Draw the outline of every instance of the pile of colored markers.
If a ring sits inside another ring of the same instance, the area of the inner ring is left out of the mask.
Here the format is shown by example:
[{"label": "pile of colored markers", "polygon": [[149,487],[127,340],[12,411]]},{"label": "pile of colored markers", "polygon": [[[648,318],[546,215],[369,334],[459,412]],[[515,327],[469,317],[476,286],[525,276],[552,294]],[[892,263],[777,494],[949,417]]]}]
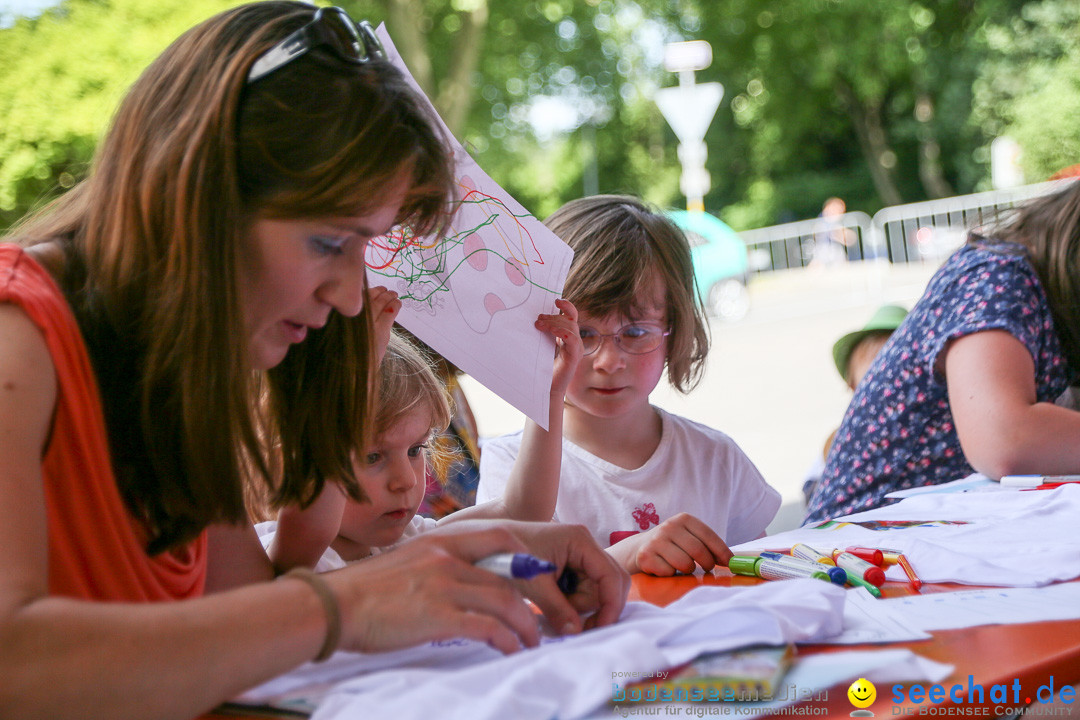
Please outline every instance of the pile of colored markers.
[{"label": "pile of colored markers", "polygon": [[903,568],[913,590],[918,592],[922,584],[907,558],[898,551],[859,547],[849,547],[845,549],[818,550],[802,543],[794,545],[789,551],[764,551],[756,556],[732,556],[728,566],[732,573],[772,580],[810,577],[844,585],[865,587],[874,597],[881,597],[880,587],[885,581],[884,567],[897,564]]}]

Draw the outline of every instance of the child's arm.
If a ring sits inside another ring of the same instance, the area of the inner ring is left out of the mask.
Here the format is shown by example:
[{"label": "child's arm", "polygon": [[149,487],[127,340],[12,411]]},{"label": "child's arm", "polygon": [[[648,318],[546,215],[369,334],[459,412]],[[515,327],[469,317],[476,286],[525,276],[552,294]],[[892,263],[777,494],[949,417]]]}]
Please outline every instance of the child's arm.
[{"label": "child's arm", "polygon": [[335,484],[327,483],[312,504],[302,509],[297,505],[286,506],[279,510],[277,518],[278,526],[267,552],[276,572],[280,574],[299,566],[314,568],[340,530],[342,514],[345,506],[346,496],[342,489]]},{"label": "child's arm", "polygon": [[372,366],[377,368],[385,354],[394,322],[401,309],[402,305],[397,293],[382,286],[367,289],[367,301],[369,305],[372,318],[374,333],[373,343],[375,350],[375,358]]},{"label": "child's arm", "polygon": [[555,303],[562,313],[554,315],[541,315],[536,322],[536,327],[553,335],[557,345],[550,395],[549,426],[547,432],[530,419],[526,423],[519,452],[515,459],[502,498],[460,510],[446,517],[444,521],[481,518],[506,518],[518,520],[550,521],[554,514],[560,479],[562,448],[563,399],[583,353],[583,348],[578,327],[576,309],[569,301],[559,299]]},{"label": "child's arm", "polygon": [[733,554],[724,541],[703,521],[687,513],[681,513],[646,531],[629,537],[608,548],[607,552],[629,573],[641,572],[659,576],[671,576],[678,572],[693,573],[698,565],[708,572],[718,565],[726,565]]},{"label": "child's arm", "polygon": [[995,479],[1008,474],[1066,474],[1080,472],[1080,413],[1046,402],[1036,402],[1035,363],[1025,345],[1006,331],[991,330],[971,334],[955,340],[946,348],[945,370],[949,399],[962,449],[969,463],[979,472]]}]

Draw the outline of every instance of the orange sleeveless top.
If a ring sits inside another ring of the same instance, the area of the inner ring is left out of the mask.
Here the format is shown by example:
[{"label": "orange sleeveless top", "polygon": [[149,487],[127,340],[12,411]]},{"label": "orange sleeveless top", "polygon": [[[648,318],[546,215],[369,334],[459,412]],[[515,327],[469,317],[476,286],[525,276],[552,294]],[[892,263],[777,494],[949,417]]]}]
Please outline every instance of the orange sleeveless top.
[{"label": "orange sleeveless top", "polygon": [[207,532],[182,549],[150,557],[145,551],[145,532],[128,511],[117,488],[110,460],[108,439],[96,378],[76,320],[61,290],[47,271],[19,246],[0,243],[0,303],[12,303],[20,307],[40,329],[46,341],[55,370],[58,392],[51,434],[42,462],[48,530],[49,594],[92,600],[155,601],[191,598],[203,595],[207,565]]}]

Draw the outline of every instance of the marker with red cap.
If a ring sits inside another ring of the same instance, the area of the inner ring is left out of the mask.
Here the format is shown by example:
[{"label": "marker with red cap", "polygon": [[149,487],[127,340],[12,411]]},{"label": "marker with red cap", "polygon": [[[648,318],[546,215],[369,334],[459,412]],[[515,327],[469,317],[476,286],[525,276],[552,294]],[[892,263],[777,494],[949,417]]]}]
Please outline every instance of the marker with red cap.
[{"label": "marker with red cap", "polygon": [[879,588],[885,581],[884,571],[879,567],[872,564],[848,552],[840,552],[835,557],[838,566],[847,571],[849,575],[854,575]]},{"label": "marker with red cap", "polygon": [[884,564],[884,560],[883,551],[875,548],[859,547],[847,547],[845,551],[850,553],[874,565],[881,566]]}]

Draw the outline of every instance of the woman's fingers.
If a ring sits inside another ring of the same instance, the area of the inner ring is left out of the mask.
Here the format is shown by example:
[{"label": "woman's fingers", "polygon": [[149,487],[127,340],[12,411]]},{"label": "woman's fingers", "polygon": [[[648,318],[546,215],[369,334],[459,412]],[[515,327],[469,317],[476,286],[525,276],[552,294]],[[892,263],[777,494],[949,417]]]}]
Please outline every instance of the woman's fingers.
[{"label": "woman's fingers", "polygon": [[433,640],[464,637],[487,643],[505,653],[540,643],[537,620],[512,582],[472,565],[475,560],[497,552],[514,552],[523,550],[521,543],[503,530],[464,533],[429,539],[420,538],[392,551],[326,576],[336,589],[345,622],[345,646],[358,651],[371,652],[395,649]]}]

